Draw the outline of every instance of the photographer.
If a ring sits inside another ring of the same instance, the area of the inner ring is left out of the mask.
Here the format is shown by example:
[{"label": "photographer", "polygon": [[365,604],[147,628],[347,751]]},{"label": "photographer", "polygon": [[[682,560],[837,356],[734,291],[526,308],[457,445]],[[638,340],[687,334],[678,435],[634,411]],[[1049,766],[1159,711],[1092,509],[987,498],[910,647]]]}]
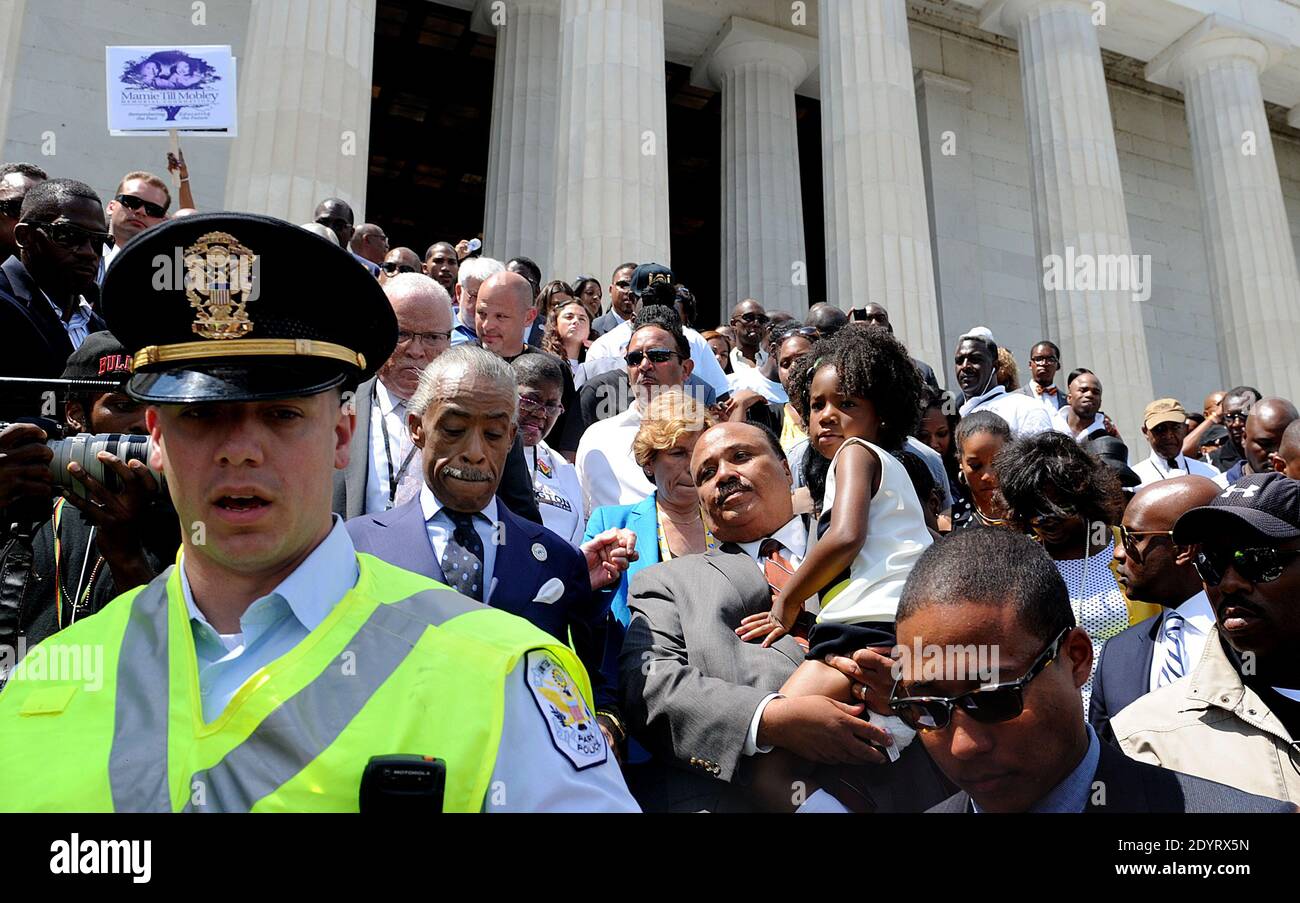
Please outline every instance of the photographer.
[{"label": "photographer", "polygon": [[[22,635],[28,649],[77,619],[92,614],[120,593],[149,581],[173,560],[180,541],[176,516],[165,494],[142,460],[123,461],[105,450],[95,455],[105,474],[112,473],[123,488],[113,492],[78,463],[69,464],[70,479],[56,484],[49,465],[53,458],[46,431],[33,424],[15,423],[0,431],[0,509],[4,532],[0,558],[0,643],[14,648]],[[79,433],[145,435],[143,406],[120,391],[71,394],[64,404],[68,435]],[[63,379],[125,379],[130,375],[128,355],[110,332],[94,332],[68,360]]]}]

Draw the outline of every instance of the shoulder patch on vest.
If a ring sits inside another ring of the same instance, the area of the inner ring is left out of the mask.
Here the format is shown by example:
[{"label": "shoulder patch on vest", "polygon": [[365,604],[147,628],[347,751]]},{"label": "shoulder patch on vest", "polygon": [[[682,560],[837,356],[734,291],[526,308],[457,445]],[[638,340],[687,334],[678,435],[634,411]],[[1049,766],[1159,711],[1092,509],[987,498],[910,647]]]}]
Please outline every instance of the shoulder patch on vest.
[{"label": "shoulder patch on vest", "polygon": [[532,650],[527,653],[524,675],[529,690],[546,724],[554,746],[579,771],[607,762],[608,752],[601,729],[576,684],[564,668],[545,650]]}]

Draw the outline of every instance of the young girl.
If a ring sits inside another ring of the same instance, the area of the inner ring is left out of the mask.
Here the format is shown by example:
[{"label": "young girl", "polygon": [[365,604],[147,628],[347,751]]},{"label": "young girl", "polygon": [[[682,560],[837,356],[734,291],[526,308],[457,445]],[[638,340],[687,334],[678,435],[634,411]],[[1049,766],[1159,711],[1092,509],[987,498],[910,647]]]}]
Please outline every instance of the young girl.
[{"label": "young girl", "polygon": [[894,622],[900,592],[912,565],[932,542],[922,505],[898,456],[918,419],[922,389],[921,377],[902,344],[880,328],[851,326],[818,343],[800,360],[790,378],[791,396],[806,421],[812,449],[829,462],[818,528],[821,537],[774,598],[771,612],[746,617],[737,632],[746,641],[760,639],[767,646],[792,629],[807,599],[820,593],[821,611],[810,633],[808,657],[782,689],[784,695],[822,695],[852,703],[850,679],[822,660],[829,654],[849,655],[860,648],[895,645]]}]

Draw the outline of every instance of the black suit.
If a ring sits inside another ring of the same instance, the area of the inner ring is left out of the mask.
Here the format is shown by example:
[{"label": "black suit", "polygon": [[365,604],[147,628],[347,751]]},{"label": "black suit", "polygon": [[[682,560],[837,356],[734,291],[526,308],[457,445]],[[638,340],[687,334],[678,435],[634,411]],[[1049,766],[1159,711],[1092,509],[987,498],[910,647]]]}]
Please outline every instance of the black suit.
[{"label": "black suit", "polygon": [[[1104,805],[1099,794],[1091,794],[1083,812],[1090,813],[1256,813],[1295,812],[1293,804],[1243,792],[1228,786],[1133,760],[1103,742],[1093,782],[1104,794]],[[969,794],[962,791],[928,810],[933,813],[963,813],[971,811]]]},{"label": "black suit", "polygon": [[[63,323],[18,257],[11,257],[0,266],[0,334],[4,339],[6,350],[0,369],[0,376],[43,378],[60,378],[68,358],[75,350]],[[23,391],[5,390],[0,406],[0,415],[7,419],[22,416],[35,416],[41,414],[41,389]],[[108,328],[98,315],[93,312],[87,325],[88,333]]]},{"label": "black suit", "polygon": [[1140,697],[1150,692],[1150,673],[1153,661],[1155,645],[1164,614],[1150,618],[1123,631],[1106,642],[1102,649],[1093,678],[1088,720],[1103,741],[1114,742],[1109,723],[1109,719]]}]

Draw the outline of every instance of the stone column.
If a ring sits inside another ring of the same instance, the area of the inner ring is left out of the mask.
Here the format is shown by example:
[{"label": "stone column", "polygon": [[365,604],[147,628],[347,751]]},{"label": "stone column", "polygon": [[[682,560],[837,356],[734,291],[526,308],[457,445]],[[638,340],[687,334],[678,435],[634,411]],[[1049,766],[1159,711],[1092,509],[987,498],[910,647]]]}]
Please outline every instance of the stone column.
[{"label": "stone column", "polygon": [[1104,407],[1132,450],[1140,436],[1142,410],[1153,396],[1139,291],[1131,277],[1144,275],[1135,267],[1100,49],[1087,0],[998,0],[988,12],[984,27],[1011,31],[1018,39],[1029,153],[1036,245],[1044,267],[1041,279],[1045,332],[1061,346],[1064,370],[1085,366],[1097,373],[1104,387]]},{"label": "stone column", "polygon": [[876,301],[888,308],[895,332],[915,356],[937,367],[942,363],[928,216],[905,0],[821,0],[819,27],[823,149],[823,175],[826,218],[828,300],[847,310]]},{"label": "stone column", "polygon": [[1275,37],[1211,15],[1156,57],[1148,67],[1148,78],[1184,91],[1195,177],[1198,190],[1213,304],[1219,331],[1221,368],[1227,384],[1253,384],[1266,393],[1300,399],[1300,375],[1293,362],[1300,343],[1300,278],[1260,84],[1260,75],[1284,45]]},{"label": "stone column", "polygon": [[363,221],[367,178],[376,0],[251,0],[246,54],[239,61],[239,135],[232,146],[225,199],[227,209],[265,213],[297,223],[309,221],[319,201],[335,195],[352,204],[358,226]]},{"label": "stone column", "polygon": [[560,0],[559,108],[556,151],[554,271],[568,276],[591,271],[604,280],[621,261],[670,263],[663,0]]},{"label": "stone column", "polygon": [[21,41],[23,19],[27,0],[0,0],[0,159],[6,159],[3,151],[11,107],[12,92],[22,48]]},{"label": "stone column", "polygon": [[552,269],[552,235],[555,217],[555,156],[559,69],[559,6],[552,0],[508,0],[503,7],[487,0],[480,0],[480,8],[488,4],[487,20],[498,24],[484,228],[484,253],[503,260],[520,255],[536,259],[547,281],[553,278],[572,279],[577,273]]},{"label": "stone column", "polygon": [[814,39],[743,19],[731,18],[696,66],[696,74],[707,74],[707,83],[722,93],[722,280],[721,305],[724,317],[731,306],[746,298],[758,299],[768,310],[787,310],[802,318],[809,306],[795,101],[794,91],[817,63],[817,44]]}]

